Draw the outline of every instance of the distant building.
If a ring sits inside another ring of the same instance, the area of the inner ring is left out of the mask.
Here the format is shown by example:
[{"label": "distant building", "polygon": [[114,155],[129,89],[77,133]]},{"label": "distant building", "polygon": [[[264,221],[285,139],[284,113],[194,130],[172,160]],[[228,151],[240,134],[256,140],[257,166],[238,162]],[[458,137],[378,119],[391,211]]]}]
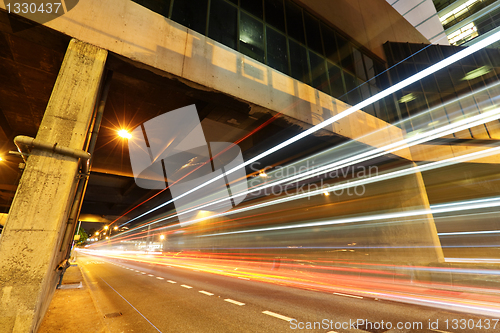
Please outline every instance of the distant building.
[{"label": "distant building", "polygon": [[466,46],[475,43],[500,30],[500,1],[496,0],[433,0],[440,20],[451,45],[461,45]]},{"label": "distant building", "polygon": [[434,44],[446,45],[465,46],[471,45],[496,32],[500,29],[500,1],[496,0],[426,0],[422,1],[406,0],[385,0],[390,4],[407,20],[420,32]]},{"label": "distant building", "polygon": [[[418,1],[412,0],[385,0],[433,44],[449,45],[447,37],[436,10],[436,3],[440,0],[423,0]],[[454,0],[446,1],[446,3],[452,2]]]}]

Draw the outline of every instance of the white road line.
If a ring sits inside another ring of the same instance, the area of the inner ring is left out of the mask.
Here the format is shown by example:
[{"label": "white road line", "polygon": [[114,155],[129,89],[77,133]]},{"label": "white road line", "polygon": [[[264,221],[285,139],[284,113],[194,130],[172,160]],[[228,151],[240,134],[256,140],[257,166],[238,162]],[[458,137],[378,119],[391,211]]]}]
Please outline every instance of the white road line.
[{"label": "white road line", "polygon": [[162,277],[155,277],[160,280],[164,280],[164,278]]},{"label": "white road line", "polygon": [[269,311],[264,311],[261,313],[267,314],[267,315],[287,321],[290,321],[294,319],[289,317],[288,317]]},{"label": "white road line", "polygon": [[224,301],[235,304],[241,306],[245,305],[245,303],[240,302],[230,299],[224,299]]},{"label": "white road line", "polygon": [[363,299],[363,297],[359,296],[352,295],[346,294],[341,293],[333,292],[333,294],[343,296],[354,298]]},{"label": "white road line", "polygon": [[185,284],[182,285],[180,286],[188,289],[191,289],[192,287],[187,285],[183,285]]},{"label": "white road line", "polygon": [[167,280],[167,282],[174,284],[178,282],[176,282],[171,280]]},{"label": "white road line", "polygon": [[238,276],[239,279],[250,280],[249,278],[239,277]]},{"label": "white road line", "polygon": [[141,271],[135,270],[133,271],[138,272],[139,272]]},{"label": "white road line", "polygon": [[201,290],[203,291],[199,291],[200,293],[210,296],[214,295],[215,294],[205,291]]},{"label": "white road line", "polygon": [[148,273],[142,272],[140,273],[142,274],[146,274]]},{"label": "white road line", "polygon": [[147,274],[149,275],[148,276],[153,277],[155,276],[151,274]]}]

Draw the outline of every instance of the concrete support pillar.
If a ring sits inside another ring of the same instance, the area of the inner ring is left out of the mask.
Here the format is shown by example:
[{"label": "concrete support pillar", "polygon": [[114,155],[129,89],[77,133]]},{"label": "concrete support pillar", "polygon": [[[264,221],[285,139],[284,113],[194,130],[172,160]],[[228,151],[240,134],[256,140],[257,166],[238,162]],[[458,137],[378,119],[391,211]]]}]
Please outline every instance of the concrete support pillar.
[{"label": "concrete support pillar", "polygon": [[[79,161],[75,158],[64,156],[51,152],[34,149],[29,158],[9,213],[0,243],[0,332],[35,332],[51,300],[59,274],[56,267],[63,259],[64,251],[60,251],[63,236],[75,190]],[[107,51],[74,39],[70,43],[37,135],[37,139],[45,142],[76,149],[84,149],[92,121],[94,106],[103,74],[107,55]]]},{"label": "concrete support pillar", "polygon": [[[428,243],[429,242],[431,254],[435,256],[435,263],[444,263],[444,256],[440,240],[438,234],[433,215],[429,213],[424,217],[420,232],[422,237],[427,239]],[[415,173],[413,181],[414,181],[418,190],[416,196],[413,200],[418,203],[420,200],[422,208],[430,210],[430,204],[428,198],[427,191],[421,172]],[[412,162],[413,167],[417,167],[416,163]]]}]

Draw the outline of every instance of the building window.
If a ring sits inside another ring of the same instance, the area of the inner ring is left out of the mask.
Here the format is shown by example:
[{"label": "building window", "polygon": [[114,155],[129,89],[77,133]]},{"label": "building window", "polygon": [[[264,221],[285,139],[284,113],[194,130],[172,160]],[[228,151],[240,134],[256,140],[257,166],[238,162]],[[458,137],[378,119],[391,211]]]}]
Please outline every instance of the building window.
[{"label": "building window", "polygon": [[280,31],[284,33],[286,32],[285,25],[283,0],[265,0],[265,15],[266,23],[272,26]]},{"label": "building window", "polygon": [[308,64],[307,57],[307,51],[305,47],[291,40],[289,42],[290,49],[291,69],[291,76],[296,79],[305,83],[308,84],[310,83]]},{"label": "building window", "polygon": [[236,7],[223,0],[212,0],[210,10],[210,23],[207,36],[231,48],[236,49],[237,33],[237,17],[238,11]]},{"label": "building window", "polygon": [[206,33],[207,12],[208,6],[208,0],[175,0],[173,3],[173,8],[172,12],[171,19],[193,30],[202,34]]},{"label": "building window", "polygon": [[286,19],[288,36],[305,45],[304,26],[301,8],[290,1],[285,1],[286,15]]},{"label": "building window", "polygon": [[240,12],[240,18],[239,41],[240,46],[239,51],[244,54],[249,56],[261,62],[264,62],[264,32],[263,23],[260,21],[243,12]]},{"label": "building window", "polygon": [[272,28],[268,27],[266,30],[267,56],[267,64],[271,67],[285,74],[289,74],[287,42],[285,36]]},{"label": "building window", "polygon": [[[242,53],[279,71],[345,102],[354,104],[378,91],[389,84],[379,74],[385,69],[385,65],[356,46],[354,42],[290,0],[133,0],[138,3],[208,37]],[[377,107],[366,111],[372,114],[387,114],[384,103],[379,103]],[[368,80],[365,86],[359,86]]]}]

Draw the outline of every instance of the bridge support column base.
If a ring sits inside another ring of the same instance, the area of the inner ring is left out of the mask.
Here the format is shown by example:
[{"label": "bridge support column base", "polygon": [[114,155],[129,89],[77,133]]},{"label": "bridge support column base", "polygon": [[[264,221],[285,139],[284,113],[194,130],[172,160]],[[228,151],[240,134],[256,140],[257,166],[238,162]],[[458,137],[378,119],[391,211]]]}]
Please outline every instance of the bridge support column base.
[{"label": "bridge support column base", "polygon": [[[28,159],[6,222],[0,242],[0,332],[36,332],[53,295],[59,276],[58,266],[64,258],[68,244],[61,244],[65,231],[78,177],[78,158],[60,155],[51,151],[33,149]],[[80,41],[73,39],[69,45],[36,138],[41,141],[75,149],[86,149],[87,139],[92,121],[94,108],[105,66],[107,51]]]}]

